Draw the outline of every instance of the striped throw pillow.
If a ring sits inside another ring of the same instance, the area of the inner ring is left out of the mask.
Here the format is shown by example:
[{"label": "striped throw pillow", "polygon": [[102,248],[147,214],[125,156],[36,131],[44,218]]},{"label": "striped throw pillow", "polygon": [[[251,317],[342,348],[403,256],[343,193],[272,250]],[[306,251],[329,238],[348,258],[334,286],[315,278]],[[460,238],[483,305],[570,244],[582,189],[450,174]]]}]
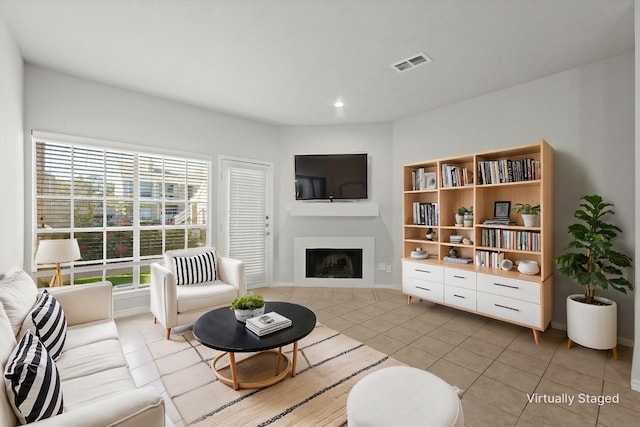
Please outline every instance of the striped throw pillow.
[{"label": "striped throw pillow", "polygon": [[211,251],[188,257],[174,257],[174,263],[177,285],[186,285],[207,282],[217,280],[217,261],[215,251]]},{"label": "striped throw pillow", "polygon": [[19,342],[8,360],[4,375],[8,398],[21,424],[25,424],[57,415],[63,413],[63,399],[59,374],[55,363],[40,340],[29,330]]},{"label": "striped throw pillow", "polygon": [[49,293],[45,290],[29,315],[35,328],[35,333],[47,349],[52,358],[56,360],[61,353],[66,339],[67,329],[67,322],[62,307],[56,299]]}]

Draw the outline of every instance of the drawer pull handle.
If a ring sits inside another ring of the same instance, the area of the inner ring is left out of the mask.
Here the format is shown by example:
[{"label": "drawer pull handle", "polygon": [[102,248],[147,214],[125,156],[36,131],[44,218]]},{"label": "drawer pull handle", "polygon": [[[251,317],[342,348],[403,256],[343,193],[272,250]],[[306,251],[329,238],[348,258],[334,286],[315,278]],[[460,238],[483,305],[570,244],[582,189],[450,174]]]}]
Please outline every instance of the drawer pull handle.
[{"label": "drawer pull handle", "polygon": [[455,275],[452,277],[456,278],[461,279],[466,279],[466,277],[462,276]]},{"label": "drawer pull handle", "polygon": [[514,289],[521,289],[518,286],[508,285],[494,282],[493,285],[509,288]]},{"label": "drawer pull handle", "polygon": [[427,270],[417,269],[414,271],[425,273],[431,273],[431,271]]},{"label": "drawer pull handle", "polygon": [[514,308],[498,304],[493,304],[496,306],[502,308],[508,309],[510,310],[519,312],[521,310]]},{"label": "drawer pull handle", "polygon": [[425,290],[426,291],[430,291],[430,290],[429,288],[419,287],[421,286],[416,286],[417,289]]},{"label": "drawer pull handle", "polygon": [[454,297],[463,298],[461,299],[466,299],[466,297],[461,295],[455,294],[454,293]]}]

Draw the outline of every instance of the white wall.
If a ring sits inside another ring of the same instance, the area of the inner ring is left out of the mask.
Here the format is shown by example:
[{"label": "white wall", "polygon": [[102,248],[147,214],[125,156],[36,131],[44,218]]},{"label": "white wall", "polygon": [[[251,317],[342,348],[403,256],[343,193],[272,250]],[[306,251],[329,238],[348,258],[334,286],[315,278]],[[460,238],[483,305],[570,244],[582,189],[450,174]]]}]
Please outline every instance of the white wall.
[{"label": "white wall", "polygon": [[[636,167],[634,180],[635,184],[635,214],[636,224],[640,223],[640,172],[638,168],[640,164],[640,144],[638,143],[640,134],[640,0],[635,0],[634,8],[635,22],[635,149],[635,163]],[[635,341],[638,345],[634,345],[633,359],[631,377],[631,388],[640,392],[640,293],[636,287],[635,296]],[[640,226],[635,231],[635,245],[637,248],[640,244]],[[640,285],[640,269],[636,269],[635,280],[635,285]]]},{"label": "white wall", "polygon": [[[31,212],[31,129],[133,144],[173,150],[177,153],[193,153],[211,156],[214,177],[217,177],[217,156],[221,154],[275,162],[277,151],[277,130],[274,126],[253,121],[101,84],[27,64],[25,68],[25,89],[24,138],[26,193],[26,211]],[[217,224],[217,180],[214,178],[211,193],[213,202],[211,208],[213,224]],[[24,240],[29,243],[31,236],[31,218],[26,218]],[[217,227],[212,227],[212,244],[217,245]],[[30,256],[25,253],[25,268],[29,268]],[[30,243],[24,250],[29,251]]]},{"label": "white wall", "polygon": [[[559,254],[568,242],[566,230],[582,195],[597,193],[616,205],[616,216],[611,218],[625,232],[617,241],[618,248],[628,254],[635,260],[634,153],[634,51],[622,55],[449,106],[413,116],[394,123],[393,164],[393,182],[394,198],[399,200],[401,188],[401,165],[421,159],[437,158],[530,143],[544,139],[555,148],[554,220],[555,224],[554,255]],[[617,300],[619,307],[619,336],[630,343],[633,338],[634,296],[611,291],[601,294]],[[566,324],[565,298],[568,294],[582,292],[579,287],[563,276],[555,274],[554,324],[560,326]],[[401,258],[401,224],[400,209],[394,209],[394,246],[395,260]],[[635,271],[630,269],[627,276],[633,280]],[[396,264],[396,280],[399,280],[399,263]]]},{"label": "white wall", "polygon": [[0,274],[7,274],[23,267],[24,202],[23,161],[22,141],[23,137],[23,61],[18,48],[10,34],[2,15],[0,15],[0,69],[0,179],[2,185],[2,209],[0,209],[0,263]]},{"label": "white wall", "polygon": [[[375,240],[375,266],[379,263],[392,263],[394,258],[392,236],[394,232],[392,222],[392,211],[400,207],[399,200],[392,200],[391,180],[391,153],[392,127],[390,123],[382,124],[358,124],[338,126],[315,126],[281,127],[279,133],[279,162],[277,167],[276,190],[275,213],[279,231],[274,235],[277,243],[274,269],[276,281],[293,283],[293,241],[294,237],[309,236],[319,237],[330,236],[373,236]],[[286,207],[295,201],[294,188],[294,154],[358,153],[367,152],[369,163],[369,201],[379,204],[380,210],[380,217],[311,217],[291,216]],[[392,274],[380,271],[376,268],[374,284],[393,285]]]}]

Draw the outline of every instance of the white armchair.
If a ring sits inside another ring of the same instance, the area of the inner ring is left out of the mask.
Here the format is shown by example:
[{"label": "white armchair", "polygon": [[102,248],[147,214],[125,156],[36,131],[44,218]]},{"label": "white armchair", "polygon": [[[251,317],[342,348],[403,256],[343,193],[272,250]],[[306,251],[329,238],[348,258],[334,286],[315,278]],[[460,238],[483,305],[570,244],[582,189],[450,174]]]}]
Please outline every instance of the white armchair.
[{"label": "white armchair", "polygon": [[166,329],[166,339],[170,339],[171,329],[176,326],[194,323],[201,315],[213,309],[224,306],[228,306],[237,297],[246,294],[246,289],[244,265],[242,261],[226,257],[216,256],[216,265],[218,280],[186,285],[177,285],[177,281],[174,258],[179,257],[190,257],[216,250],[209,247],[167,251],[164,255],[164,265],[157,263],[151,264],[151,274],[150,301],[151,311],[154,316],[154,322],[159,321]]}]

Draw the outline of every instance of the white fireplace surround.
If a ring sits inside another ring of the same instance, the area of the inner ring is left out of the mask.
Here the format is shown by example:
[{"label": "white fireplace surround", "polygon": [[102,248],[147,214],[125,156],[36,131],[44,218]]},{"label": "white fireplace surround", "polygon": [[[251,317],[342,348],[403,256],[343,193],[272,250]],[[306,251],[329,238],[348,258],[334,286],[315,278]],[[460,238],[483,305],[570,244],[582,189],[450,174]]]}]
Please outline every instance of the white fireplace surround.
[{"label": "white fireplace surround", "polygon": [[[300,286],[337,287],[370,287],[374,286],[375,237],[296,237],[294,240],[294,284]],[[363,264],[362,269],[362,278],[306,278],[306,249],[325,249],[323,248],[340,249],[362,249]]]}]

